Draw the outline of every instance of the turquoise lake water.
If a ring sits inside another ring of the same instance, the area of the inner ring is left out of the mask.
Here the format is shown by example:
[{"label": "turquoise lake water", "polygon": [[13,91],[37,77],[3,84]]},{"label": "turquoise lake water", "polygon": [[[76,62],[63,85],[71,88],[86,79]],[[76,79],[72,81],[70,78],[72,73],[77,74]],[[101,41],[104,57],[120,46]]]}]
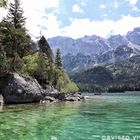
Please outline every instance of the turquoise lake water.
[{"label": "turquoise lake water", "polygon": [[132,138],[134,136],[140,136],[140,94],[135,95],[129,95],[123,96],[119,94],[114,96],[94,96],[90,99],[80,102],[67,102],[55,103],[48,105],[42,104],[44,105],[38,104],[18,105],[14,105],[4,106],[0,111],[0,140],[101,140],[107,136],[128,136]]}]

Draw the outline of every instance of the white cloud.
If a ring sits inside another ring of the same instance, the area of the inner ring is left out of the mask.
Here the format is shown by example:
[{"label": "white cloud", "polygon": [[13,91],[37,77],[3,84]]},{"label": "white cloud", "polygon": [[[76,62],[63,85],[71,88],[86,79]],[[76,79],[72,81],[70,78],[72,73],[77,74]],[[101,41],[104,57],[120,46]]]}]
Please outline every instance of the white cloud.
[{"label": "white cloud", "polygon": [[40,33],[41,30],[42,34],[46,36],[46,38],[53,37],[59,35],[61,31],[60,32],[60,27],[61,23],[53,13],[51,13],[49,14],[43,18],[36,18],[35,20],[34,16],[32,20],[31,18],[27,23],[27,28],[29,29],[29,33],[30,33],[35,36],[38,37],[39,37]]},{"label": "white cloud", "polygon": [[85,2],[81,2],[82,7],[83,6],[86,6],[86,3]]},{"label": "white cloud", "polygon": [[2,8],[0,8],[0,22],[3,18],[4,17],[7,15],[7,10],[6,10]]},{"label": "white cloud", "polygon": [[[46,1],[43,0],[31,2],[31,0],[22,0],[23,2],[23,6],[25,13],[26,18],[27,16],[27,29],[28,27],[30,33],[37,37],[40,35],[40,31],[48,38],[60,35],[61,36],[69,36],[74,38],[78,38],[83,36],[86,35],[91,35],[95,34],[100,36],[105,37],[112,32],[115,34],[120,34],[122,35],[127,33],[128,31],[133,30],[134,27],[139,27],[140,25],[140,17],[133,17],[129,15],[127,16],[123,16],[120,20],[116,21],[106,19],[102,21],[97,21],[91,20],[87,18],[83,19],[80,19],[70,18],[71,22],[71,24],[67,26],[63,27],[61,27],[61,23],[58,19],[54,12],[50,13],[46,15],[45,11],[44,11],[46,7],[55,7],[56,11],[59,6],[59,2],[62,0],[51,0],[50,4],[50,0],[46,0]],[[1,12],[3,16],[6,12],[6,11],[0,9],[0,14]],[[102,16],[106,17],[106,14]],[[76,11],[79,12],[79,11],[80,10]],[[76,10],[78,9],[77,7]]]},{"label": "white cloud", "polygon": [[86,35],[91,35],[95,34],[103,37],[107,37],[108,33],[109,35],[111,31],[112,32],[115,34],[119,34],[123,35],[127,33],[129,31],[134,29],[132,28],[139,27],[140,19],[140,17],[136,17],[134,18],[129,15],[127,16],[123,16],[122,19],[118,20],[119,21],[107,20],[107,19],[103,21],[91,21],[88,19],[74,19],[71,25],[63,28],[61,34],[61,35],[65,36],[69,36],[74,38],[78,38],[83,36]]},{"label": "white cloud", "polygon": [[127,1],[131,4],[129,5],[135,6],[138,1],[139,0],[125,0]]},{"label": "white cloud", "polygon": [[79,5],[75,4],[74,6],[73,4],[72,11],[75,13],[84,13],[83,9],[82,8],[81,9]]},{"label": "white cloud", "polygon": [[105,9],[107,7],[104,5],[99,5],[100,8]]},{"label": "white cloud", "polygon": [[135,8],[134,6],[132,10],[135,11],[139,10],[137,6],[135,6]]},{"label": "white cloud", "polygon": [[[26,24],[27,27],[29,31],[29,33],[33,34],[34,36],[38,36],[40,35],[40,31],[41,31],[45,34],[46,34],[46,30],[44,33],[44,29],[40,28],[42,27],[46,27],[48,28],[47,32],[49,34],[47,36],[51,36],[50,35],[52,32],[52,36],[54,35],[53,32],[57,27],[58,27],[57,20],[56,16],[52,13],[47,15],[46,14],[45,10],[48,8],[56,8],[56,11],[59,6],[59,4],[60,0],[41,0],[37,1],[39,0],[32,2],[34,1],[28,0],[22,0],[23,2],[23,8],[25,13],[25,17],[27,17]],[[50,27],[53,31],[51,32],[50,32],[50,31]],[[42,17],[46,17],[48,19],[46,19]],[[37,25],[39,24],[40,26]],[[57,30],[56,31],[57,33]]]},{"label": "white cloud", "polygon": [[61,22],[59,22],[56,16],[52,14],[48,14],[47,17],[47,19],[42,19],[42,24],[41,25],[45,27],[47,26],[47,30],[42,30],[43,33],[47,38],[50,37],[54,36],[59,35],[60,31],[60,28]]},{"label": "white cloud", "polygon": [[30,0],[21,0],[22,4],[23,2],[24,8],[31,9],[38,9],[42,8],[40,9],[50,8],[54,7],[55,8],[59,7],[59,4],[60,0],[50,0],[52,1],[48,0],[38,0],[34,1]]},{"label": "white cloud", "polygon": [[82,6],[86,6],[88,1],[89,0],[81,0],[81,4]]},{"label": "white cloud", "polygon": [[118,6],[118,2],[115,2],[114,5],[115,8],[118,8],[119,4]]},{"label": "white cloud", "polygon": [[[24,16],[27,17],[26,22],[26,26],[29,31],[29,33],[36,37],[40,36],[40,30],[46,37],[50,37],[58,35],[60,28],[61,23],[60,23],[55,15],[56,11],[58,13],[59,11],[57,9],[61,0],[38,0],[34,1],[28,0],[21,0],[22,6],[24,10]],[[0,8],[0,13],[2,13],[0,17],[0,21],[7,13],[7,10],[1,9]],[[47,9],[48,8],[57,8],[53,12],[46,15],[45,9]],[[9,3],[14,1],[12,0],[10,0]],[[45,28],[42,28],[43,27]]]},{"label": "white cloud", "polygon": [[[36,1],[28,0],[21,0],[21,3],[24,10],[24,16],[27,17],[26,22],[26,26],[30,33],[37,37],[38,36],[40,35],[40,31],[41,31],[47,36],[55,36],[59,29],[59,22],[57,21],[57,17],[53,14],[60,12],[57,9],[59,6],[61,0],[34,0]],[[53,12],[47,15],[46,16],[46,11],[44,11],[48,8],[56,8]],[[42,27],[47,27],[47,32],[42,29]],[[13,2],[13,0],[8,1],[11,2]],[[48,19],[46,19],[42,17],[46,17]],[[2,11],[5,13],[7,13],[3,11],[5,10]],[[2,14],[3,16],[5,15],[3,14]],[[38,25],[39,23],[39,27]]]},{"label": "white cloud", "polygon": [[101,17],[106,18],[109,16],[106,14],[102,14]]}]

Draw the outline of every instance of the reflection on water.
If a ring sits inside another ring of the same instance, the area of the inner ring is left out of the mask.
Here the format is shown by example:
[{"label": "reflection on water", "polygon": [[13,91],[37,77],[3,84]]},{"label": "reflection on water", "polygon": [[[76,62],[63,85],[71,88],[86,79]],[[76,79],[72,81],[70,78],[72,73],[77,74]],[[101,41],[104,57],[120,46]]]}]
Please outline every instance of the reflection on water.
[{"label": "reflection on water", "polygon": [[3,97],[0,93],[0,111],[2,111],[3,107]]},{"label": "reflection on water", "polygon": [[3,111],[0,112],[0,140],[97,140],[101,140],[101,137],[105,135],[121,135],[132,136],[139,135],[140,125],[140,96],[134,96],[94,96],[93,98],[83,102],[65,103],[56,103],[49,105],[34,104],[30,105],[18,105],[4,106]]},{"label": "reflection on water", "polygon": [[3,104],[0,104],[0,110],[1,112],[3,108]]}]

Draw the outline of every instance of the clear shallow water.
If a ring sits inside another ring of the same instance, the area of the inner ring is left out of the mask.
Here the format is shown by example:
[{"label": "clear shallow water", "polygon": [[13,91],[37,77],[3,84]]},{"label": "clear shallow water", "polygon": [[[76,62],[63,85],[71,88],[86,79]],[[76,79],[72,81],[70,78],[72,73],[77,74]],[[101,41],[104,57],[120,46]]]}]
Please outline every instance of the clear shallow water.
[{"label": "clear shallow water", "polygon": [[121,136],[136,136],[140,135],[140,95],[133,96],[131,95],[127,96],[123,96],[117,95],[115,96],[94,96],[93,98],[83,102],[65,103],[57,103],[49,105],[31,104],[33,105],[17,105],[5,106],[0,112],[0,140],[101,140],[103,136],[107,135],[116,136],[116,135]]}]

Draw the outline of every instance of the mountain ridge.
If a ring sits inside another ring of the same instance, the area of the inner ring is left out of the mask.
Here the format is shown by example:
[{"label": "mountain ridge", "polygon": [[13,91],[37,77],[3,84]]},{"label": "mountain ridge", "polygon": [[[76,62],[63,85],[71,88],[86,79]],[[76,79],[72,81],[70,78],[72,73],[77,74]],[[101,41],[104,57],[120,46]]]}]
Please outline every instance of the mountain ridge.
[{"label": "mountain ridge", "polygon": [[123,61],[117,62],[114,64],[110,64],[102,66],[95,66],[95,67],[84,71],[80,71],[76,73],[72,73],[70,76],[72,80],[76,82],[79,86],[80,90],[83,91],[94,92],[96,87],[98,87],[102,92],[102,89],[104,93],[106,91],[113,92],[132,91],[139,91],[140,89],[140,55],[137,55]]},{"label": "mountain ridge", "polygon": [[[109,64],[115,62],[121,61],[136,55],[140,54],[140,27],[136,27],[133,31],[129,31],[125,36],[119,35],[113,35],[106,39],[102,37],[95,35],[88,36],[86,35],[83,37],[76,39],[74,39],[70,37],[64,37],[60,36],[48,39],[48,43],[49,43],[54,53],[55,53],[58,47],[61,51],[63,58],[63,62],[64,66],[67,71],[72,71],[76,70],[83,69],[86,67],[89,68],[95,65]],[[117,56],[114,61],[114,56],[116,56],[116,52],[117,52]],[[79,54],[81,54],[81,57],[79,57]],[[70,64],[74,63],[74,65]]]}]

